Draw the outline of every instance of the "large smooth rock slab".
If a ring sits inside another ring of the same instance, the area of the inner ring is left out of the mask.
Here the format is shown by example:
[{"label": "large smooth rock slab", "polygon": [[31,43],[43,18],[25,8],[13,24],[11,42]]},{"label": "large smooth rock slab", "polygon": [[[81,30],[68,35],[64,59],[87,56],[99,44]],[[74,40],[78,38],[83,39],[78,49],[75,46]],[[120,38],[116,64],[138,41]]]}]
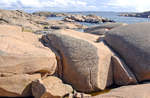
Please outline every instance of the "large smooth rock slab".
[{"label": "large smooth rock slab", "polygon": [[43,46],[43,44],[39,41],[39,37],[34,34],[27,32],[22,32],[20,27],[7,25],[0,25],[0,43],[1,41],[0,48],[0,74],[28,74],[40,72],[41,73],[46,73],[53,74],[55,71],[57,63],[55,54],[49,49]]},{"label": "large smooth rock slab", "polygon": [[102,24],[95,26],[94,26],[84,29],[84,32],[98,35],[103,35],[109,31],[110,30],[117,27],[127,25],[126,23],[104,23],[106,24]]},{"label": "large smooth rock slab", "polygon": [[108,33],[106,35],[105,39],[108,44],[117,52],[118,52],[120,56],[124,59],[127,65],[135,75],[138,80],[139,81],[150,80],[150,43],[150,33],[149,26],[150,28],[150,23],[138,23],[136,24],[132,24],[125,26],[117,28],[112,30]]},{"label": "large smooth rock slab", "polygon": [[113,54],[111,50],[102,42],[98,43],[95,43],[96,40],[99,36],[88,34],[87,34],[80,32],[69,30],[62,30],[43,36],[42,39],[43,43],[49,47],[54,49],[60,56],[62,60],[62,64],[61,67],[63,68],[58,68],[59,72],[61,71],[62,75],[62,79],[73,86],[76,90],[83,92],[89,92],[98,90],[102,90],[109,86],[113,83],[112,78],[112,72],[110,64],[111,58],[111,57]]},{"label": "large smooth rock slab", "polygon": [[149,98],[150,96],[149,89],[150,91],[150,84],[140,84],[142,85],[137,85],[125,86],[118,88],[110,90],[111,91],[105,94],[100,95],[92,97],[87,97],[90,98]]},{"label": "large smooth rock slab", "polygon": [[53,76],[49,76],[47,77],[46,78],[42,80],[43,79],[39,79],[37,80],[32,82],[32,92],[34,97],[37,98],[61,98],[65,95],[73,92],[73,91],[72,87],[66,84],[64,84],[61,82],[63,81],[58,78]]},{"label": "large smooth rock slab", "polygon": [[29,75],[25,74],[20,74],[22,75],[15,75],[7,77],[0,77],[0,96],[3,97],[1,96],[5,97],[3,96],[8,97],[25,97],[32,96],[31,86],[31,82],[42,77],[41,76],[40,74]]}]

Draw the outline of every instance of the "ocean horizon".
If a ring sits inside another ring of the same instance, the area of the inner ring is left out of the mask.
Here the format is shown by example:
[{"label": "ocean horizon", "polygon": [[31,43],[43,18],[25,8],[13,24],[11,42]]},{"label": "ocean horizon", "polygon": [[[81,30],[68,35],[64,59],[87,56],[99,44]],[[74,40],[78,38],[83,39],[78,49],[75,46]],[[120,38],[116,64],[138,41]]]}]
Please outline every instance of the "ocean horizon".
[{"label": "ocean horizon", "polygon": [[[116,22],[120,22],[124,23],[131,24],[142,22],[150,22],[150,18],[144,18],[130,17],[119,16],[120,14],[125,13],[132,13],[130,12],[120,12],[106,11],[82,11],[78,12],[60,12],[63,13],[78,14],[86,15],[90,14],[94,14],[95,15],[104,17],[115,21]],[[49,17],[49,19],[60,20],[63,18],[61,17]],[[88,25],[97,25],[95,24],[87,23],[83,23],[83,24]]]},{"label": "ocean horizon", "polygon": [[[120,14],[125,13],[137,13],[137,11],[127,12],[129,11],[121,11],[123,12],[119,11],[118,12],[116,11],[61,11],[57,10],[59,11],[45,10],[47,9],[43,10],[37,10],[33,9],[35,10],[29,9],[23,9],[23,10],[24,11],[28,13],[41,12],[50,12],[63,13],[78,14],[86,15],[90,14],[94,14],[98,16],[102,16],[102,17],[110,19],[115,21],[116,22],[121,22],[129,24],[137,23],[142,22],[150,22],[150,18],[134,17],[129,17],[119,16]],[[49,17],[49,19],[56,20],[60,20],[64,17]],[[82,24],[89,25],[96,25],[94,24],[84,23]],[[22,10],[22,9],[11,9],[12,10]],[[7,9],[7,10],[11,10],[9,9]]]}]

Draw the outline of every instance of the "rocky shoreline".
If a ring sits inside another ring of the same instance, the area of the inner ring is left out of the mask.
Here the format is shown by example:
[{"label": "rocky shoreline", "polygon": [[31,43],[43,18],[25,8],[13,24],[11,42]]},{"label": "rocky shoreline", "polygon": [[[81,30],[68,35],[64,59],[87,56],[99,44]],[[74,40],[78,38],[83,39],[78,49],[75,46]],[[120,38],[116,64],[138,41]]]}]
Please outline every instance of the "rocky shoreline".
[{"label": "rocky shoreline", "polygon": [[0,24],[5,24],[16,25],[22,27],[23,30],[26,31],[34,32],[39,30],[43,30],[52,29],[50,28],[55,29],[59,28],[68,29],[82,29],[87,27],[85,26],[84,26],[78,23],[72,22],[73,23],[68,22],[53,20],[48,20],[47,17],[35,15],[31,13],[27,13],[23,11],[17,10],[0,10]]},{"label": "rocky shoreline", "polygon": [[70,22],[78,22],[93,23],[98,23],[111,22],[115,22],[115,21],[102,17],[91,14],[87,15],[77,14],[63,13],[58,13],[44,12],[35,12],[37,13],[33,13],[33,15],[43,16],[48,17],[63,17],[63,21]]},{"label": "rocky shoreline", "polygon": [[[95,26],[89,27],[79,24],[73,21],[72,22],[49,20],[46,18],[49,13],[39,14],[32,14],[26,13],[22,11],[16,10],[12,11],[8,10],[0,10],[0,42],[1,40],[0,49],[0,97],[26,97],[30,98],[31,95],[34,98],[149,98],[150,82],[150,43],[150,36],[149,29],[150,23],[144,23],[130,24],[109,22],[107,23]],[[80,29],[84,29],[84,32],[76,31],[72,29]],[[96,15],[91,17],[97,17]]]}]

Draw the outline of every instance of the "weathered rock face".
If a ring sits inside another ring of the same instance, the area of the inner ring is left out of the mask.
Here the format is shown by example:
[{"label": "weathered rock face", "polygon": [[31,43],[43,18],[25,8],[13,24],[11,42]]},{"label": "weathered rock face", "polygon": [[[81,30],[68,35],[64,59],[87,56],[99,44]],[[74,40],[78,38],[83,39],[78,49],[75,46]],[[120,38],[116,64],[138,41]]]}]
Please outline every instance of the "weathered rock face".
[{"label": "weathered rock face", "polygon": [[136,76],[136,77],[139,81],[150,80],[150,45],[150,36],[149,29],[150,23],[140,23],[136,24],[132,24],[127,26],[117,28],[112,30],[108,33],[106,35],[105,39],[108,44],[116,51],[120,54],[121,58],[122,56],[128,66],[131,70]]},{"label": "weathered rock face", "polygon": [[115,22],[111,20],[109,20],[109,19],[98,16],[94,15],[86,15],[88,16],[82,15],[69,15],[65,17],[64,20],[64,21],[73,22],[75,21],[80,22],[94,23],[108,22]]},{"label": "weathered rock face", "polygon": [[45,20],[45,19],[44,17],[34,16],[31,14],[29,14],[19,10],[0,10],[0,23],[3,24],[8,24],[21,26],[24,30],[31,31],[42,29],[42,26],[36,23],[35,21],[40,20]]},{"label": "weathered rock face", "polygon": [[40,74],[29,75],[25,74],[21,74],[19,75],[15,75],[7,77],[0,77],[0,94],[1,98],[3,96],[7,97],[5,96],[10,97],[25,97],[32,96],[31,86],[31,82],[42,77],[41,76]]},{"label": "weathered rock face", "polygon": [[136,84],[137,82],[137,81],[134,75],[130,69],[128,67],[123,61],[124,60],[122,60],[118,57],[116,56],[112,56],[111,63],[112,61],[113,73],[113,78],[116,85],[123,85]]},{"label": "weathered rock face", "polygon": [[61,66],[63,67],[58,69],[61,74],[62,72],[62,77],[66,82],[70,84],[77,90],[83,92],[89,92],[101,89],[102,90],[111,85],[112,83],[112,76],[110,63],[111,57],[113,54],[111,51],[103,42],[99,43],[94,43],[98,37],[98,36],[83,33],[70,30],[60,30],[60,31],[52,33],[42,37],[43,43],[48,46],[55,49],[61,56],[63,66],[62,64]]},{"label": "weathered rock face", "polygon": [[125,86],[118,88],[110,90],[111,91],[105,94],[100,95],[93,97],[88,97],[91,98],[149,98],[150,94],[149,92],[150,88],[150,84],[144,84],[140,85],[128,86]]},{"label": "weathered rock face", "polygon": [[[0,54],[0,73],[4,73],[21,74],[28,73],[43,72],[47,72],[51,74],[52,74],[55,72],[56,64],[57,66],[55,55],[52,51],[42,45],[39,41],[37,36],[31,33],[19,31],[19,29],[22,30],[19,27],[11,26],[0,25],[0,30],[1,28],[0,35],[0,41],[2,42],[0,45],[0,49],[1,53]],[[16,32],[11,29],[12,28],[16,29]],[[17,30],[18,29],[18,32]]]},{"label": "weathered rock face", "polygon": [[34,97],[37,98],[61,98],[65,95],[73,92],[73,91],[72,87],[66,84],[63,84],[61,80],[59,78],[52,76],[50,76],[42,80],[40,79],[33,82],[32,83],[32,92]]},{"label": "weathered rock face", "polygon": [[85,32],[98,35],[103,35],[110,30],[117,27],[127,25],[126,23],[105,23],[107,24],[103,24],[96,26],[90,27],[85,29],[84,32]]},{"label": "weathered rock face", "polygon": [[[50,50],[42,45],[40,41],[39,43],[39,37],[36,35],[32,33],[28,32],[22,32],[20,27],[16,26],[4,25],[0,25],[0,42],[1,40],[0,49],[0,96],[6,96],[13,97],[13,96],[17,97],[21,96],[23,97],[32,96],[31,91],[32,90],[28,87],[32,81],[37,79],[41,78],[41,75],[48,74],[52,75],[55,72],[57,63],[55,54]],[[37,75],[35,74],[40,73]]]}]

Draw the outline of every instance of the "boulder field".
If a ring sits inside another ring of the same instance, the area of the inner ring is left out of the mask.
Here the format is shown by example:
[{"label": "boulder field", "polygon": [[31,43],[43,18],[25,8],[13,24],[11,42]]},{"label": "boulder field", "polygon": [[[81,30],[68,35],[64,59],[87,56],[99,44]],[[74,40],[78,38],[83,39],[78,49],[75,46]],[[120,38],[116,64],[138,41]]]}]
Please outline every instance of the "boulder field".
[{"label": "boulder field", "polygon": [[[0,97],[29,97],[31,96],[35,98],[75,98],[73,97],[80,98],[150,98],[149,92],[150,68],[149,69],[150,61],[149,59],[150,55],[150,36],[149,29],[150,23],[140,23],[134,24],[124,25],[117,23],[119,24],[110,24],[105,26],[111,29],[103,36],[92,34],[66,29],[55,30],[42,35],[29,32],[22,31],[22,28],[18,26],[8,25],[0,25],[0,42],[1,40],[0,49]],[[97,92],[104,91],[107,89],[111,89],[106,93],[94,96],[90,96]]]},{"label": "boulder field", "polygon": [[[141,85],[127,86],[117,88],[112,90],[106,94],[102,94],[91,98],[148,98],[150,97],[149,92],[150,69],[149,67],[150,63],[150,40],[150,34],[149,29],[150,23],[138,23],[136,24],[131,24],[126,26],[122,26],[109,31],[104,38],[107,43],[125,62],[130,70],[135,76],[135,77],[139,83],[143,83]],[[121,75],[122,72],[116,73],[117,72],[113,73],[116,74]],[[124,75],[123,77],[122,75],[122,80],[125,79]],[[122,84],[122,83],[115,81],[116,82],[120,84]],[[114,69],[116,69],[115,66]],[[114,60],[113,61],[114,63]]]},{"label": "boulder field", "polygon": [[[105,88],[109,87],[115,83],[117,84],[115,85],[121,85],[136,84],[137,82],[135,77],[123,60],[120,59],[103,41],[96,43],[97,38],[99,38],[99,36],[70,30],[59,30],[59,31],[48,34],[43,36],[42,39],[44,45],[51,48],[51,49],[55,50],[56,54],[59,54],[59,57],[57,57],[60,61],[58,70],[57,70],[60,77],[61,78],[67,83],[73,86],[73,88],[77,90],[78,91],[87,93],[105,89]],[[120,75],[119,75],[115,73],[120,72]]]}]

